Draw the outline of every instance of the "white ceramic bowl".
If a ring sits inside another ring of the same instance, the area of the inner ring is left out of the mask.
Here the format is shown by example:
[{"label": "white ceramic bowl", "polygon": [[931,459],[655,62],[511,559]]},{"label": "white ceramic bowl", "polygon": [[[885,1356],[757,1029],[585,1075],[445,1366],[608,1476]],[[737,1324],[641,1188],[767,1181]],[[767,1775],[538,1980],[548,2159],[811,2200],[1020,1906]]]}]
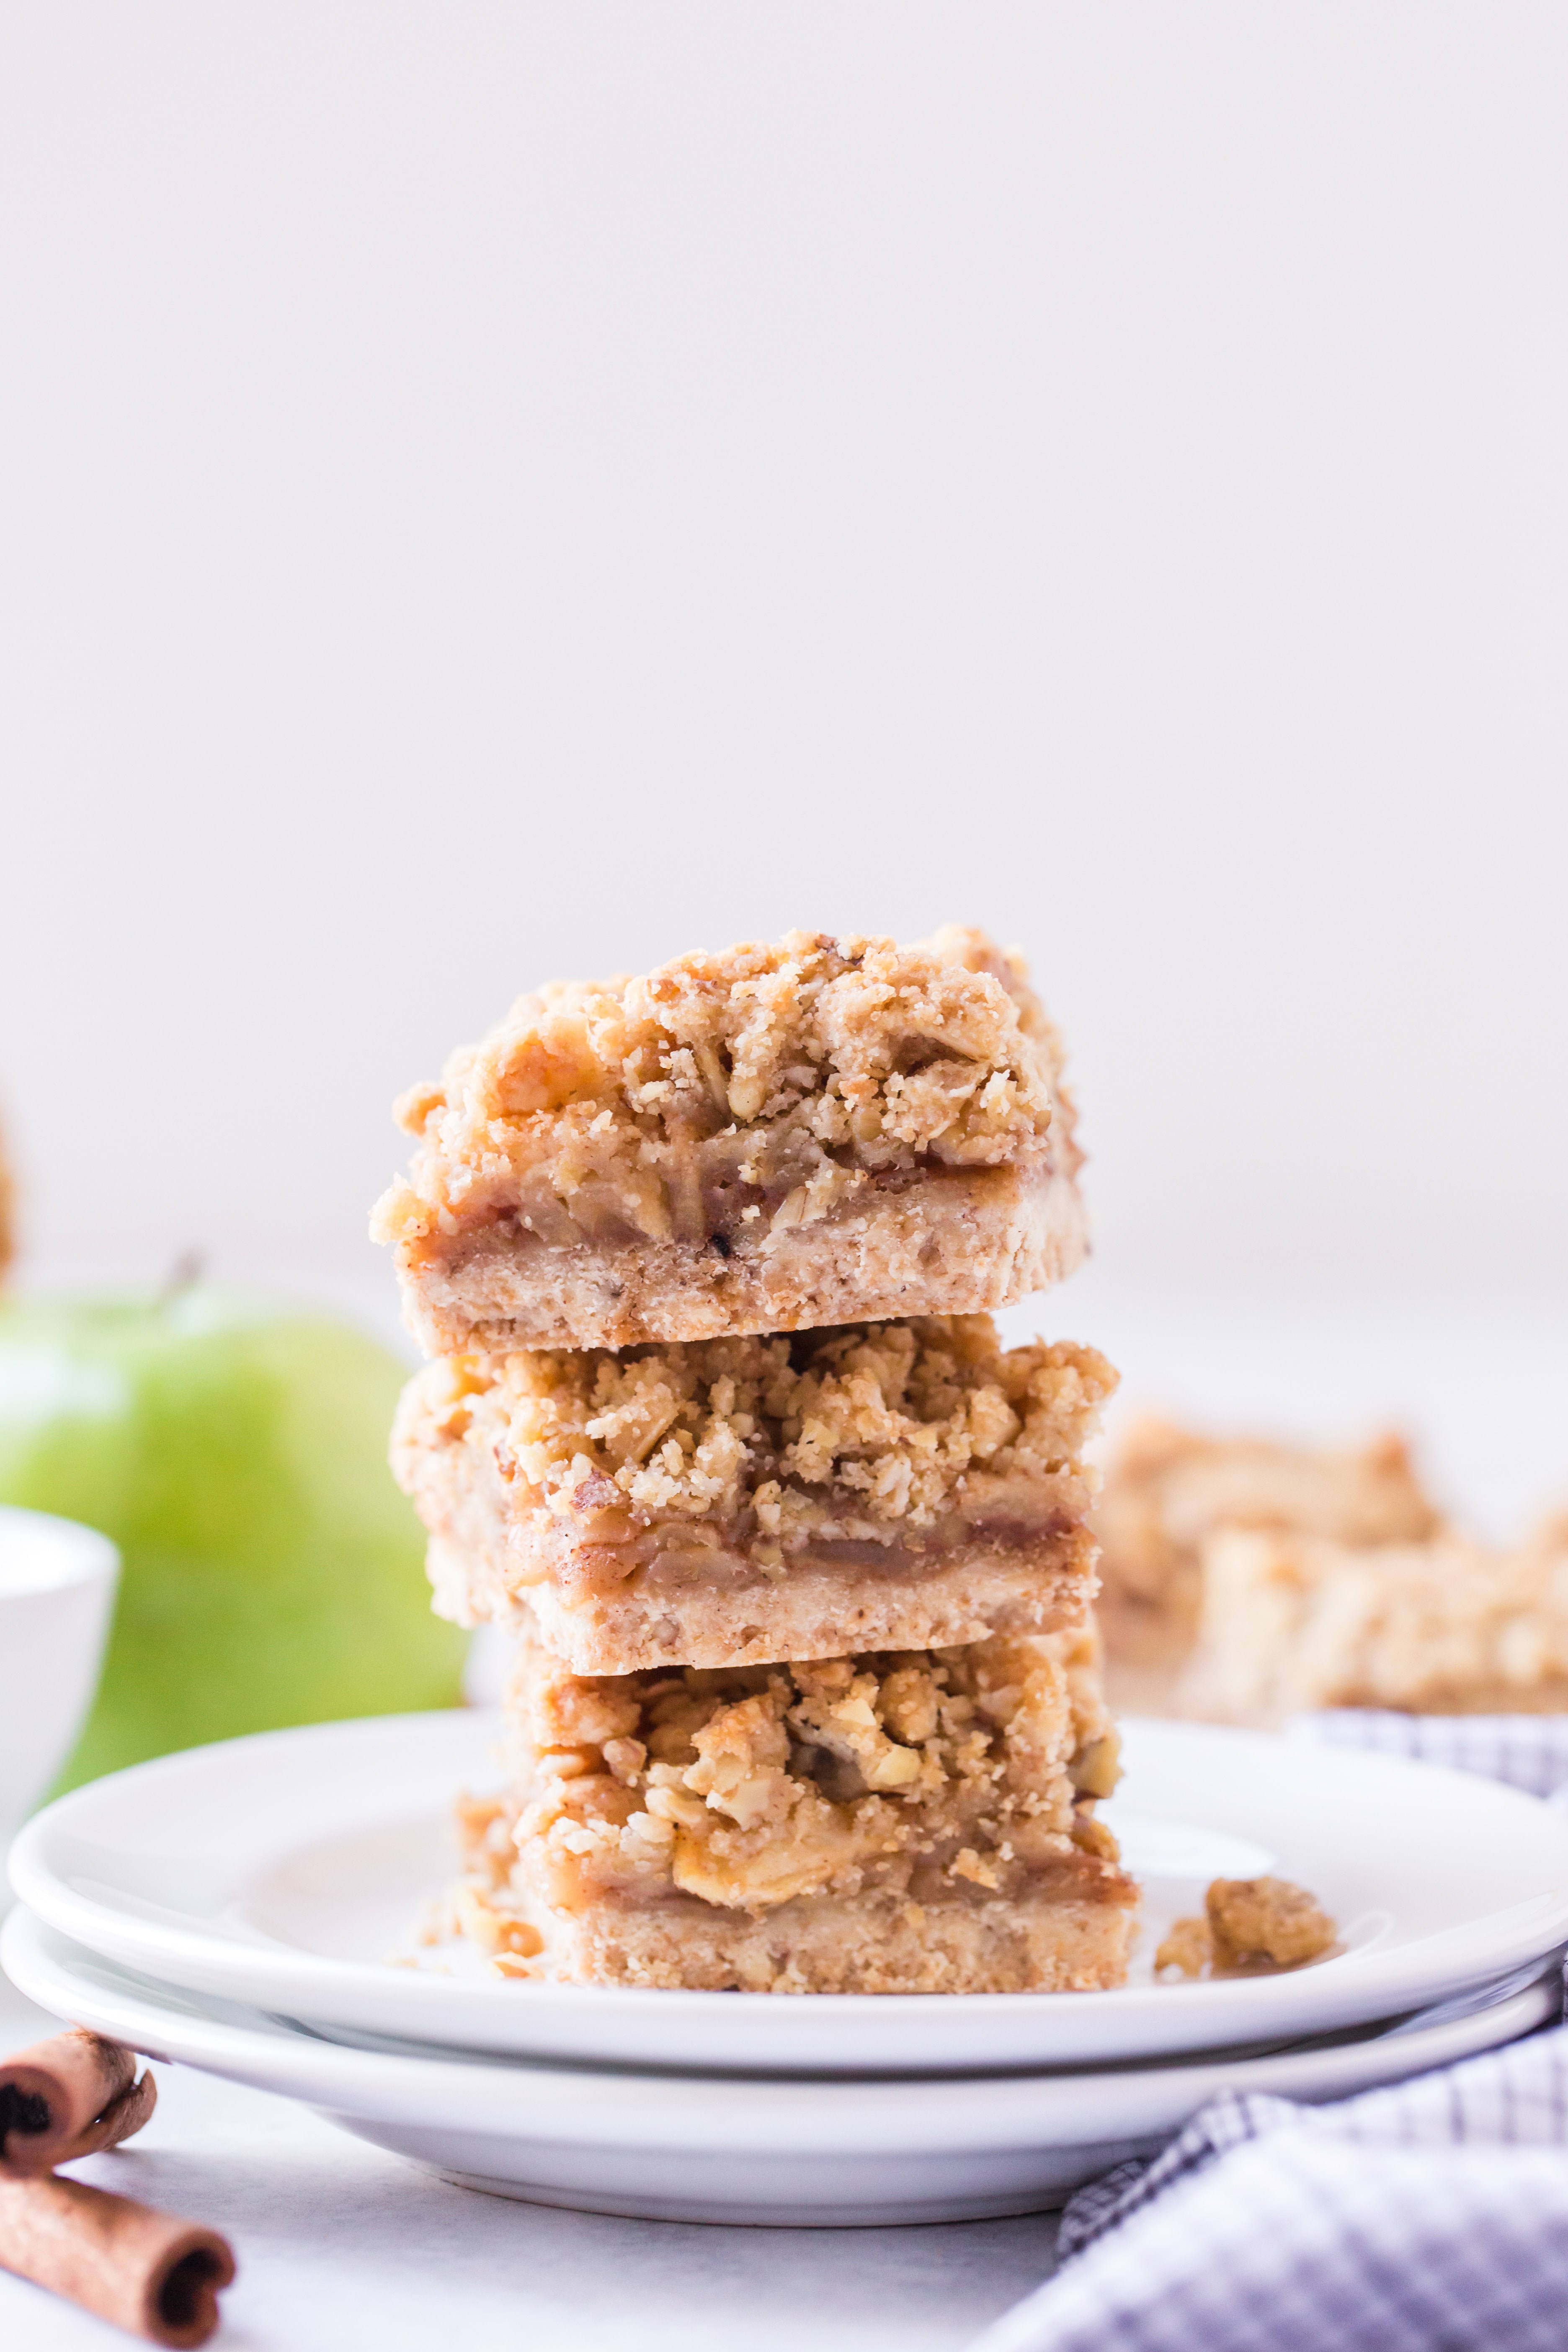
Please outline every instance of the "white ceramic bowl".
[{"label": "white ceramic bowl", "polygon": [[[121,1562],[116,1548],[105,1536],[71,1521],[30,1510],[0,1506],[0,1673],[5,1689],[0,1709],[0,1853],[65,1762],[82,1726],[98,1685]],[[0,1909],[8,1897],[0,1883]]]}]

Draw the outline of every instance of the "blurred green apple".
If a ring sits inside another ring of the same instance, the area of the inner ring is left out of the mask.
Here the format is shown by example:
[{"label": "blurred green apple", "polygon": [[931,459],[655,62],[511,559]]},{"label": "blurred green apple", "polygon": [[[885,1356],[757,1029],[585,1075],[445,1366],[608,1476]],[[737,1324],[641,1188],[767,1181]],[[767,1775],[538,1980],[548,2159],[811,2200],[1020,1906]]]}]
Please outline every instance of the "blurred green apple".
[{"label": "blurred green apple", "polygon": [[124,1555],[119,1602],[98,1702],[59,1787],[170,1750],[259,1729],[343,1717],[450,1706],[458,1700],[463,1637],[431,1614],[421,1529],[386,1468],[387,1431],[405,1370],[394,1356],[354,1328],[326,1317],[191,1286],[151,1300],[98,1303],[12,1299],[0,1304],[0,1499],[82,1520],[111,1537]]}]

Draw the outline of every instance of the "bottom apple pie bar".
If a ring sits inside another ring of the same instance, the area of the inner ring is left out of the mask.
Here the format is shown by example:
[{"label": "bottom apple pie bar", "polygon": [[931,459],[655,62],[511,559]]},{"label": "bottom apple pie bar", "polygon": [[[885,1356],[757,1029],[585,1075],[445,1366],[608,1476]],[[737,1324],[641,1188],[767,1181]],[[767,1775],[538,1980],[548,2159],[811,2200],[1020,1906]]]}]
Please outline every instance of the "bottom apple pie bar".
[{"label": "bottom apple pie bar", "polygon": [[994,1638],[966,1646],[747,1667],[651,1669],[618,1676],[579,1676],[538,1645],[522,1653],[509,1700],[510,1794],[463,1806],[468,1876],[454,1900],[454,1921],[504,1974],[640,1986],[789,1992],[988,1992],[1102,1989],[1124,1980],[1138,1895],[1094,1807],[1116,1780],[1117,1739],[1102,1698],[1091,1628]]}]

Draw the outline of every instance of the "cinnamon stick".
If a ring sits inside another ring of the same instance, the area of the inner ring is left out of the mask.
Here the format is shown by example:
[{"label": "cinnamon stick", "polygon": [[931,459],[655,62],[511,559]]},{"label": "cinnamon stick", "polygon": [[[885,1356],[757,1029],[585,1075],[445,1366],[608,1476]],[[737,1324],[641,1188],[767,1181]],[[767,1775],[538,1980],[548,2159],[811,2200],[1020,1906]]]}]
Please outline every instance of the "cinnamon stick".
[{"label": "cinnamon stick", "polygon": [[73,2028],[0,2062],[0,2175],[43,2175],[59,2164],[119,2143],[142,2127],[153,2111],[157,2091],[150,2073],[135,2081],[136,2058],[126,2047],[81,2028]]},{"label": "cinnamon stick", "polygon": [[46,2176],[0,2178],[0,2265],[156,2344],[181,2348],[205,2344],[218,2325],[217,2294],[236,2275],[233,2253],[225,2240],[214,2231],[72,2179]]}]

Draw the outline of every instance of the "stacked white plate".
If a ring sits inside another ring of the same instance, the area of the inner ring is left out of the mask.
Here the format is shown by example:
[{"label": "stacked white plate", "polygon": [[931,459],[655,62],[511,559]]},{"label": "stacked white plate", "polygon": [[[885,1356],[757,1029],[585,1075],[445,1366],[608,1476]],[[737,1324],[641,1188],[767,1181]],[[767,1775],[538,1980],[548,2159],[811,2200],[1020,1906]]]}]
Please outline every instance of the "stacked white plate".
[{"label": "stacked white plate", "polygon": [[[1568,1817],[1513,1790],[1437,1768],[1205,1727],[1145,1721],[1126,1726],[1128,1775],[1108,1814],[1145,1890],[1145,1927],[1129,1985],[1113,1992],[1062,1995],[780,1997],[547,1986],[405,1964],[423,1910],[455,1874],[451,1799],[492,1781],[496,1718],[468,1712],[334,1725],[262,1736],[137,1767],[59,1801],[26,1828],[10,1856],[18,1896],[0,1952],[16,1984],[45,2007],[147,2052],[302,2100],[352,2131],[448,2178],[515,2197],[620,2214],[750,2223],[844,2225],[961,2219],[1042,2210],[1126,2156],[1151,2151],[1219,2091],[1257,2089],[1306,2101],[1340,2097],[1499,2045],[1557,2013],[1560,1949],[1568,1937]],[[1335,1954],[1293,1973],[1194,1984],[1155,1984],[1149,1956],[1172,1918],[1200,1908],[1208,1880],[1271,1871],[1309,1885],[1342,1924]]]}]

